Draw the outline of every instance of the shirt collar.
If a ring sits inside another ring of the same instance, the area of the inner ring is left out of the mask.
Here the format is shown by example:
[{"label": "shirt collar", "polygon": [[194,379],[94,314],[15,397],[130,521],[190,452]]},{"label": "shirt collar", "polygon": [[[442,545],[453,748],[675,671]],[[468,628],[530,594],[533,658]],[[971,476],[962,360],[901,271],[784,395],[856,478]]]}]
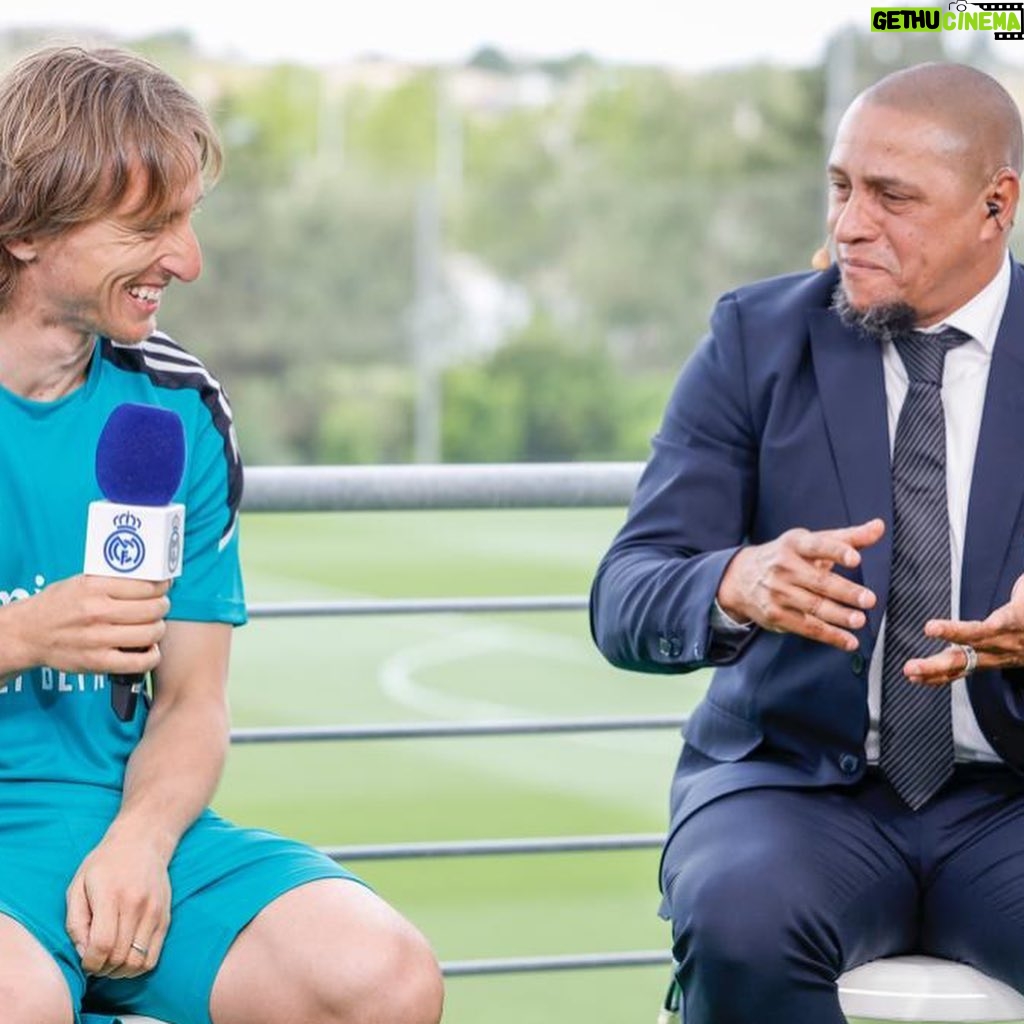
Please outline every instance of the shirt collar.
[{"label": "shirt collar", "polygon": [[965,304],[951,314],[939,324],[927,329],[926,333],[931,333],[947,326],[955,327],[969,335],[981,345],[989,356],[992,352],[1009,293],[1011,273],[1010,257],[1008,252],[997,274],[984,288]]}]

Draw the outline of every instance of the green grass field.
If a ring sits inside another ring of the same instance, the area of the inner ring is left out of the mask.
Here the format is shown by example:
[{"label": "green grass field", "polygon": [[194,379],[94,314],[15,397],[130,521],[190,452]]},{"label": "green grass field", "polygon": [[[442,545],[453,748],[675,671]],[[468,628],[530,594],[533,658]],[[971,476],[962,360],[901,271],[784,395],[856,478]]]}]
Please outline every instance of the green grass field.
[{"label": "green grass field", "polygon": [[[235,746],[215,807],[238,822],[272,828],[318,845],[662,831],[667,791],[680,740],[673,730],[588,735]],[[699,698],[707,678],[633,675],[610,668],[592,646],[584,612],[256,620],[237,632],[231,686],[234,721],[237,726],[516,718],[529,716],[683,713]],[[623,515],[618,511],[568,511],[250,515],[243,520],[242,547],[249,601],[397,597],[582,594]],[[668,926],[657,917],[657,851],[364,862],[352,867],[425,931],[442,960],[668,948]],[[654,1022],[668,979],[665,967],[450,979],[445,1020],[449,1024],[621,1024]]]}]

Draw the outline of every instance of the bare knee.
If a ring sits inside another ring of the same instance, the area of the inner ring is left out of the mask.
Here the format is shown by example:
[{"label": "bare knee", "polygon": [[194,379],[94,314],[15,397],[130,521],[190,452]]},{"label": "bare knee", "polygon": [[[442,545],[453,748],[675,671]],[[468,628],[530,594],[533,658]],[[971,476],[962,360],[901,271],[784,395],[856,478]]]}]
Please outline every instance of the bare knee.
[{"label": "bare knee", "polygon": [[395,1022],[406,1024],[438,1024],[442,1017],[444,987],[439,965],[433,952],[424,938],[410,928],[413,933],[412,940],[407,943],[408,948],[402,959],[409,967],[399,968],[400,988],[408,984],[408,990],[402,997],[404,1009],[394,1017]]},{"label": "bare knee", "polygon": [[358,972],[347,972],[347,977],[338,979],[325,996],[323,1024],[439,1024],[443,1003],[443,982],[437,961],[429,945],[419,932],[405,921],[398,921],[388,933],[375,935],[360,961]]},{"label": "bare knee", "polygon": [[0,1020],[5,1024],[71,1024],[73,1017],[70,994],[66,980],[55,960],[23,926],[6,915],[0,915]]},{"label": "bare knee", "polygon": [[16,979],[5,974],[0,979],[0,1002],[3,1024],[72,1024],[72,1013],[68,993],[61,986],[54,984],[37,984],[26,978]]},{"label": "bare knee", "polygon": [[439,967],[430,947],[419,931],[371,891],[353,881],[329,879],[292,890],[270,904],[239,937],[220,970],[211,999],[211,1015],[215,1024],[279,1024],[299,1019],[305,1024],[437,1024],[441,1016],[443,989]]}]

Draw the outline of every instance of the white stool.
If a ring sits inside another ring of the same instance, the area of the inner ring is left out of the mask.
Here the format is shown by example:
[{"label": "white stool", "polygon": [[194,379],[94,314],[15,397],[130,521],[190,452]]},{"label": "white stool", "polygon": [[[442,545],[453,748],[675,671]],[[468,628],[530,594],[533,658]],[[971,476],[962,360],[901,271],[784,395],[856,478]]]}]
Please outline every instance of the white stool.
[{"label": "white stool", "polygon": [[1024,996],[1002,983],[964,964],[923,956],[914,955],[881,959],[864,964],[843,974],[838,981],[841,1007],[846,1016],[871,1020],[946,1022],[1024,1022]]}]

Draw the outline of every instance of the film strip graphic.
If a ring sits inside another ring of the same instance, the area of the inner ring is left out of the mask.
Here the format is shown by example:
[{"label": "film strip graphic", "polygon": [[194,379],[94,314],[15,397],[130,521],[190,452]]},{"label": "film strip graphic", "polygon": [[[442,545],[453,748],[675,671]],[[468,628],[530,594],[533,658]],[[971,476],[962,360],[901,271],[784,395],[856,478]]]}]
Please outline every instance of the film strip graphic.
[{"label": "film strip graphic", "polygon": [[[970,6],[986,12],[997,12],[1016,11],[1023,27],[1024,25],[1024,2],[997,3],[971,2]],[[1024,31],[1013,32],[1009,31],[994,31],[994,40],[1024,40]],[[959,9],[959,5],[954,5],[954,9]]]}]

